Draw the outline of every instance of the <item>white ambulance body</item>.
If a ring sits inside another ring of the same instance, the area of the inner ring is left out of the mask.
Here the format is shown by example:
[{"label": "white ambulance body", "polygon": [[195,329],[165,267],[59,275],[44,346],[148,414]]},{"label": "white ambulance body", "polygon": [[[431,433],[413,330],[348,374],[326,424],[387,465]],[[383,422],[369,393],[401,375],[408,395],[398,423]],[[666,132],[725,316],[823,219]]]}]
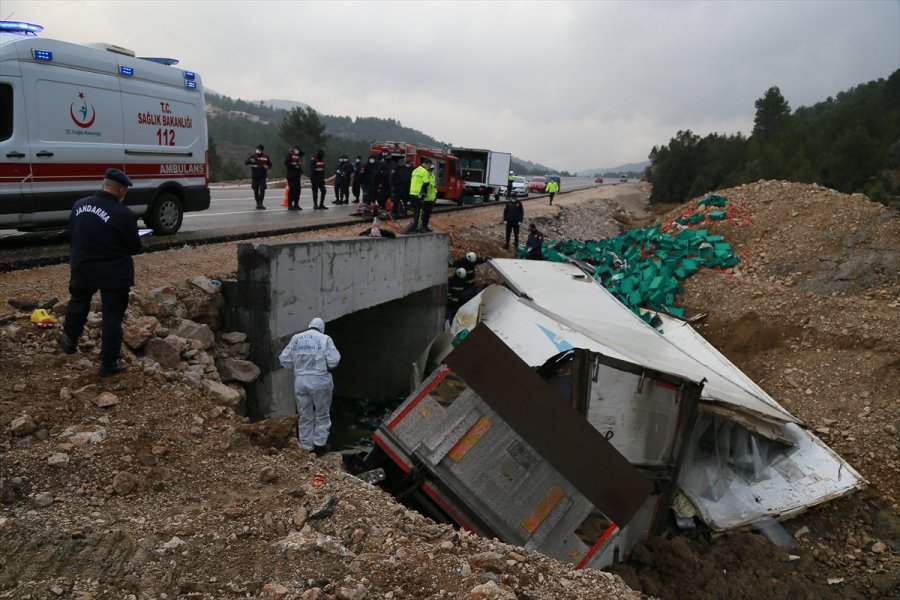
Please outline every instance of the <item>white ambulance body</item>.
[{"label": "white ambulance body", "polygon": [[205,210],[211,205],[208,184],[208,141],[203,90],[199,74],[162,64],[178,61],[136,58],[131,51],[116,47],[104,49],[43,38],[16,29],[10,22],[0,22],[0,228],[24,230],[65,226],[74,202],[98,190],[105,170],[113,166],[126,172],[135,184],[126,195],[126,203],[158,235],[174,234],[180,228],[184,212]]}]

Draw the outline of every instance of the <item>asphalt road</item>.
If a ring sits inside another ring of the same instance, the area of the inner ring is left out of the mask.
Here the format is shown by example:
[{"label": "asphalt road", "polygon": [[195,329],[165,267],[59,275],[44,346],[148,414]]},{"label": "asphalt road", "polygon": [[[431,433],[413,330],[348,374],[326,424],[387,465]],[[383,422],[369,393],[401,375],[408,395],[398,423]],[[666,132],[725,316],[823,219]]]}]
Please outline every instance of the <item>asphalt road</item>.
[{"label": "asphalt road", "polygon": [[[306,225],[331,223],[338,219],[355,221],[358,217],[350,217],[357,209],[357,204],[341,205],[330,204],[334,200],[333,189],[329,188],[325,203],[329,210],[312,210],[312,194],[309,188],[303,188],[300,198],[301,211],[288,211],[281,205],[284,197],[284,189],[280,187],[267,189],[265,202],[266,210],[256,210],[251,188],[247,185],[235,186],[212,184],[210,188],[212,193],[211,207],[207,211],[185,214],[180,234],[201,231],[218,231],[230,228],[243,230],[249,227],[261,231]],[[595,185],[590,178],[563,178],[561,187],[563,191],[571,191]],[[455,208],[456,202],[438,199],[436,210]]]},{"label": "asphalt road", "polygon": [[[147,251],[162,250],[187,244],[194,245],[254,238],[266,235],[275,235],[363,221],[360,217],[354,215],[357,205],[353,203],[345,206],[333,205],[333,189],[329,188],[325,203],[329,210],[313,210],[311,190],[307,187],[302,190],[300,200],[301,211],[288,211],[282,204],[285,189],[272,187],[267,190],[265,202],[266,210],[257,210],[250,185],[229,185],[211,184],[211,207],[205,211],[185,214],[181,230],[173,236],[148,236],[143,239]],[[68,240],[65,230],[55,230],[25,233],[6,230],[0,232],[0,272],[68,261]],[[592,178],[562,178],[560,194],[596,185]],[[477,209],[478,205],[458,207],[455,202],[439,199],[434,211]]]}]

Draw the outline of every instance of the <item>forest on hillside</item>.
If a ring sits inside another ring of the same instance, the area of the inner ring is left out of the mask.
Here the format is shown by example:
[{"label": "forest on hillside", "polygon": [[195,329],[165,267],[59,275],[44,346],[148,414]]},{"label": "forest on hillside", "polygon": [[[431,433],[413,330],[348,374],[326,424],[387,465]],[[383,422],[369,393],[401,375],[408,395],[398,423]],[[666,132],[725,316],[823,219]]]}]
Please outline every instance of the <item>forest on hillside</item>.
[{"label": "forest on hillside", "polygon": [[[206,92],[207,118],[210,152],[210,181],[218,181],[248,178],[248,171],[243,159],[259,144],[263,144],[273,161],[272,177],[284,177],[283,158],[292,144],[300,145],[309,157],[319,149],[324,149],[328,165],[336,162],[343,153],[352,158],[358,155],[367,157],[372,141],[397,141],[433,147],[446,147],[451,145],[389,118],[336,116],[322,114],[309,107],[297,107],[290,110],[276,108],[261,102],[251,102]],[[547,173],[547,167],[526,161],[514,160],[512,167],[518,174]]]},{"label": "forest on hillside", "polygon": [[846,193],[863,193],[879,203],[900,205],[900,68],[887,78],[861,84],[818,103],[792,111],[778,87],[771,87],[755,103],[754,127],[750,135],[713,133],[701,138],[689,130],[680,131],[666,144],[653,147],[645,177],[652,185],[651,203],[683,202],[715,190],[764,179],[814,183]]}]

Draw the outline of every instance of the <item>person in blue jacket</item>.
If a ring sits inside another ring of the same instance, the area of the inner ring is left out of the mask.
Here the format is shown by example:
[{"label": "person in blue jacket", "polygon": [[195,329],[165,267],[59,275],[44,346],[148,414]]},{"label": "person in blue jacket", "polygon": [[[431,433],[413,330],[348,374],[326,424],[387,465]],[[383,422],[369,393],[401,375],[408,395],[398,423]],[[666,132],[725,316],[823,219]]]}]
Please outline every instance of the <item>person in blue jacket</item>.
[{"label": "person in blue jacket", "polygon": [[69,218],[68,229],[70,241],[70,298],[59,343],[67,354],[75,353],[90,310],[92,297],[99,289],[101,296],[102,328],[99,376],[104,377],[127,371],[128,366],[120,357],[123,336],[122,324],[135,274],[133,256],[142,250],[136,214],[123,204],[126,193],[132,182],[125,173],[117,169],[107,169],[101,188],[92,195],[76,202]]},{"label": "person in blue jacket", "polygon": [[543,260],[544,258],[542,248],[544,238],[543,233],[539,231],[534,223],[530,223],[529,228],[529,234],[526,243],[526,253],[525,258],[531,260]]},{"label": "person in blue jacket", "polygon": [[303,210],[299,205],[301,190],[302,158],[304,153],[300,146],[294,145],[286,156],[284,162],[286,170],[286,178],[288,186],[288,210]]},{"label": "person in blue jacket", "polygon": [[350,184],[354,171],[353,167],[349,161],[349,157],[345,154],[340,156],[339,161],[335,169],[334,187],[335,199],[332,203],[338,205],[349,204]]},{"label": "person in blue jacket", "polygon": [[396,219],[401,216],[401,210],[404,214],[408,208],[409,200],[409,192],[412,170],[407,164],[406,156],[402,156],[398,158],[396,166],[391,174],[391,178],[390,185],[392,190],[391,195],[393,203],[392,210],[392,216]]},{"label": "person in blue jacket", "polygon": [[253,191],[256,204],[256,209],[264,210],[265,206],[263,204],[267,187],[267,176],[272,164],[270,158],[264,151],[264,147],[261,143],[245,160],[245,165],[250,165],[251,177],[251,187]]},{"label": "person in blue jacket", "polygon": [[325,173],[324,150],[319,149],[309,163],[310,171],[309,176],[311,181],[314,209],[329,209],[324,205],[327,190],[325,183]]},{"label": "person in blue jacket", "polygon": [[506,228],[504,249],[509,249],[510,237],[512,232],[514,235],[514,248],[518,248],[519,240],[520,225],[524,218],[524,208],[520,200],[516,196],[512,196],[506,203],[504,209],[503,218]]}]

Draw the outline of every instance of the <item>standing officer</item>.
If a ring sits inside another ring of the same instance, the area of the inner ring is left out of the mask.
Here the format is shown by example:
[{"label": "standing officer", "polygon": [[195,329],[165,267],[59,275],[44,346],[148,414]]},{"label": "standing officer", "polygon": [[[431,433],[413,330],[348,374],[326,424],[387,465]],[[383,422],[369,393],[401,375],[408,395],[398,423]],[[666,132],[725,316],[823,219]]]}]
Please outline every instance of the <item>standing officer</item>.
[{"label": "standing officer", "polygon": [[331,371],[339,365],[340,355],[330,336],[324,334],[325,324],[321,318],[316,317],[311,320],[307,330],[294,335],[278,357],[282,367],[293,369],[294,377],[294,395],[299,416],[298,427],[298,436],[301,448],[321,456],[327,452],[327,442],[331,427],[330,410],[334,385]]},{"label": "standing officer", "polygon": [[90,310],[92,297],[99,290],[101,294],[102,328],[99,376],[105,377],[126,371],[129,367],[120,357],[123,336],[122,321],[128,304],[129,292],[134,283],[134,264],[132,256],[140,252],[141,244],[137,226],[137,216],[123,204],[127,189],[133,184],[125,173],[117,169],[107,169],[100,190],[93,195],[79,200],[73,207],[68,226],[71,250],[70,259],[70,298],[59,343],[67,354],[75,353]]},{"label": "standing officer", "polygon": [[325,173],[324,150],[319,149],[314,157],[310,159],[310,176],[314,205],[313,209],[329,209],[324,203],[327,191],[325,184]]},{"label": "standing officer", "polygon": [[409,233],[424,233],[432,231],[428,225],[437,194],[435,177],[433,173],[434,166],[431,158],[425,157],[419,166],[414,169],[411,176],[410,191],[410,196],[416,198],[417,208],[415,218],[405,232]]},{"label": "standing officer", "polygon": [[301,192],[302,158],[304,154],[303,150],[296,144],[287,155],[284,161],[287,175],[287,182],[289,187],[288,194],[288,210],[303,210],[299,205],[299,200]]},{"label": "standing officer", "polygon": [[263,203],[265,195],[267,174],[272,165],[269,156],[264,153],[264,146],[260,144],[256,148],[254,152],[249,155],[245,161],[245,165],[250,165],[251,169],[251,186],[253,190],[256,203],[256,209],[265,209]]},{"label": "standing officer", "polygon": [[366,163],[360,168],[358,177],[362,191],[362,200],[365,205],[366,209],[371,210],[373,214],[377,214],[377,207],[375,206],[376,198],[376,180],[378,168],[376,162],[376,156],[372,153],[368,158]]},{"label": "standing officer", "polygon": [[351,189],[356,204],[360,204],[360,185],[361,171],[363,167],[360,155],[356,155],[355,160],[352,166],[353,170]]},{"label": "standing officer", "polygon": [[549,205],[552,205],[555,195],[559,191],[559,187],[558,183],[554,180],[550,179],[546,185],[546,191],[549,195]]},{"label": "standing officer", "polygon": [[514,248],[518,248],[519,240],[520,223],[524,220],[524,208],[517,196],[512,196],[506,203],[504,208],[503,219],[506,226],[505,241],[504,249],[509,249],[510,236],[514,232]]},{"label": "standing officer", "polygon": [[394,219],[399,218],[401,210],[406,211],[409,200],[409,193],[412,169],[407,164],[406,156],[400,156],[397,161],[397,165],[391,175],[391,195],[393,199],[392,214]]},{"label": "standing officer", "polygon": [[376,175],[377,203],[382,210],[386,208],[387,201],[391,194],[390,182],[392,178],[393,171],[395,167],[395,163],[387,152],[383,152],[381,155]]},{"label": "standing officer", "polygon": [[506,191],[506,198],[508,199],[512,197],[512,193],[514,178],[514,171],[509,171],[508,179],[508,183]]},{"label": "standing officer", "polygon": [[350,163],[347,154],[342,154],[336,167],[334,183],[335,199],[332,203],[340,205],[349,203],[349,191],[350,183],[353,173],[353,167]]}]

